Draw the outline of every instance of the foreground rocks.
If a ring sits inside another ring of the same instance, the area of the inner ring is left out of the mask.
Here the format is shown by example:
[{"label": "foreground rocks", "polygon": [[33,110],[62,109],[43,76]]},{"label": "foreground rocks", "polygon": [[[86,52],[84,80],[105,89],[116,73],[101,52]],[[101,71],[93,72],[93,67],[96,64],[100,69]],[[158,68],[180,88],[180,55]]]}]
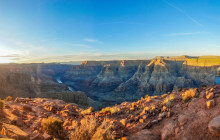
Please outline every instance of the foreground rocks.
[{"label": "foreground rocks", "polygon": [[5,135],[11,138],[21,140],[29,140],[30,138],[29,134],[23,131],[18,127],[17,126],[3,123],[2,126],[1,131],[1,135]]},{"label": "foreground rocks", "polygon": [[[68,104],[61,100],[41,98],[18,98],[14,101],[5,101],[5,106],[0,119],[0,137],[19,139],[43,140],[44,139],[70,139],[74,140],[105,139],[141,140],[158,140],[201,139],[201,140],[212,139],[216,140],[220,139],[220,85],[214,85],[209,87],[191,90],[187,89],[182,89],[182,91],[175,92],[160,96],[147,96],[135,102],[125,102],[119,105],[103,109],[100,111],[93,112],[93,109],[86,110],[79,107],[75,104]],[[46,132],[42,124],[43,121],[49,117],[55,117],[61,122],[62,130],[53,130],[58,132],[56,133]],[[190,94],[186,101],[182,98],[185,92]],[[211,95],[207,99],[206,95]]]},{"label": "foreground rocks", "polygon": [[214,118],[210,121],[208,126],[209,130],[213,135],[220,136],[220,115]]}]

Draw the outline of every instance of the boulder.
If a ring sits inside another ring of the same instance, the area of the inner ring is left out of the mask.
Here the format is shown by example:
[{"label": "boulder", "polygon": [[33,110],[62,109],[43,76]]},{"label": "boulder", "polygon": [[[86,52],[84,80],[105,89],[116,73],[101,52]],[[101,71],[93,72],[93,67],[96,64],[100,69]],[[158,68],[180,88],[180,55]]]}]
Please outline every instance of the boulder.
[{"label": "boulder", "polygon": [[122,139],[131,140],[157,140],[158,138],[151,133],[153,132],[148,131],[150,130],[144,129],[140,131],[131,136],[129,136],[125,138]]},{"label": "boulder", "polygon": [[178,116],[178,122],[181,123],[185,124],[188,120],[188,117],[186,115],[182,114]]},{"label": "boulder", "polygon": [[220,115],[216,117],[211,120],[208,125],[209,132],[213,134],[213,135],[220,136]]},{"label": "boulder", "polygon": [[30,135],[30,140],[37,140],[42,139],[42,135],[36,130]]},{"label": "boulder", "polygon": [[25,111],[29,112],[32,111],[32,107],[29,105],[23,105],[22,109]]},{"label": "boulder", "polygon": [[174,121],[171,120],[167,122],[161,130],[161,136],[162,140],[166,140],[171,138],[175,136],[175,125]]},{"label": "boulder", "polygon": [[52,136],[46,133],[45,133],[42,135],[44,140],[48,140],[52,138]]},{"label": "boulder", "polygon": [[28,134],[19,128],[17,126],[4,123],[3,123],[1,132],[0,133],[3,135],[5,135],[11,138],[18,140],[29,140],[30,138],[29,134]]}]

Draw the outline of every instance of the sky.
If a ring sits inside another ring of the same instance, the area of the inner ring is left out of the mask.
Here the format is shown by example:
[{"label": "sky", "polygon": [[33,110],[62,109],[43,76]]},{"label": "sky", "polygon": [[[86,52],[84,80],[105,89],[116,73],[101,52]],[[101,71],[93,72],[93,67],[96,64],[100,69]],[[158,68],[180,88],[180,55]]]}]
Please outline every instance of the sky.
[{"label": "sky", "polygon": [[52,62],[73,61],[96,60],[111,60],[134,59],[148,59],[157,56],[167,56],[190,55],[196,56],[205,55],[220,55],[220,0],[137,0],[44,0],[0,0],[0,63],[17,62]]}]

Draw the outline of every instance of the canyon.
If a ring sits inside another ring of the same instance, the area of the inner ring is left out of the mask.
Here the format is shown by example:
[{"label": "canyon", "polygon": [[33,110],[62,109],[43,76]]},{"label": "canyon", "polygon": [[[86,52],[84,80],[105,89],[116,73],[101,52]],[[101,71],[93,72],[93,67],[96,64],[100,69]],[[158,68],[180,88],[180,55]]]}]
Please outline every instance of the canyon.
[{"label": "canyon", "polygon": [[85,61],[78,65],[62,64],[56,63],[42,64],[1,64],[0,69],[0,98],[4,98],[11,95],[13,98],[20,97],[34,97],[61,99],[67,102],[75,103],[84,107],[92,106],[96,109],[111,105],[118,104],[124,101],[135,101],[146,95],[161,95],[168,92],[177,91],[183,88],[198,87],[216,84],[215,83],[215,77],[217,74],[217,70],[220,66],[220,57],[216,56],[202,57],[181,56],[177,57],[159,57],[149,60],[127,60],[105,61]]}]

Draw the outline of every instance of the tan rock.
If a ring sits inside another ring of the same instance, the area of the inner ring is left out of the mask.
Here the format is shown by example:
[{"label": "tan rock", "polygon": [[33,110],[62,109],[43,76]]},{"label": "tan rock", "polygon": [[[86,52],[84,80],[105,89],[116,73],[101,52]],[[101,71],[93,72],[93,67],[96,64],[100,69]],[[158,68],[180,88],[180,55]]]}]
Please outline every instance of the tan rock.
[{"label": "tan rock", "polygon": [[161,136],[162,140],[166,140],[171,138],[175,136],[175,132],[174,128],[175,130],[175,125],[174,121],[171,121],[171,120],[167,122],[161,130]]},{"label": "tan rock", "polygon": [[220,136],[220,115],[216,117],[211,120],[208,125],[209,133],[210,131],[213,135]]},{"label": "tan rock", "polygon": [[158,138],[157,137],[153,135],[153,133],[146,129],[145,129],[141,130],[141,131],[131,135],[131,136],[126,137],[127,140],[157,140]]},{"label": "tan rock", "polygon": [[48,140],[52,138],[52,136],[46,133],[45,133],[42,135],[44,140]]},{"label": "tan rock", "polygon": [[24,105],[22,108],[23,110],[28,112],[31,111],[32,111],[32,107],[29,105]]},{"label": "tan rock", "polygon": [[42,136],[36,129],[30,136],[30,140],[38,140],[42,138]]},{"label": "tan rock", "polygon": [[209,109],[215,106],[215,101],[213,100],[208,100],[206,103],[207,108]]},{"label": "tan rock", "polygon": [[20,140],[29,140],[30,138],[29,134],[28,134],[19,128],[17,126],[4,123],[3,122],[1,133],[3,135],[9,136],[8,137]]},{"label": "tan rock", "polygon": [[178,116],[178,122],[181,123],[185,124],[188,120],[188,116],[187,116],[183,114],[182,114]]}]

